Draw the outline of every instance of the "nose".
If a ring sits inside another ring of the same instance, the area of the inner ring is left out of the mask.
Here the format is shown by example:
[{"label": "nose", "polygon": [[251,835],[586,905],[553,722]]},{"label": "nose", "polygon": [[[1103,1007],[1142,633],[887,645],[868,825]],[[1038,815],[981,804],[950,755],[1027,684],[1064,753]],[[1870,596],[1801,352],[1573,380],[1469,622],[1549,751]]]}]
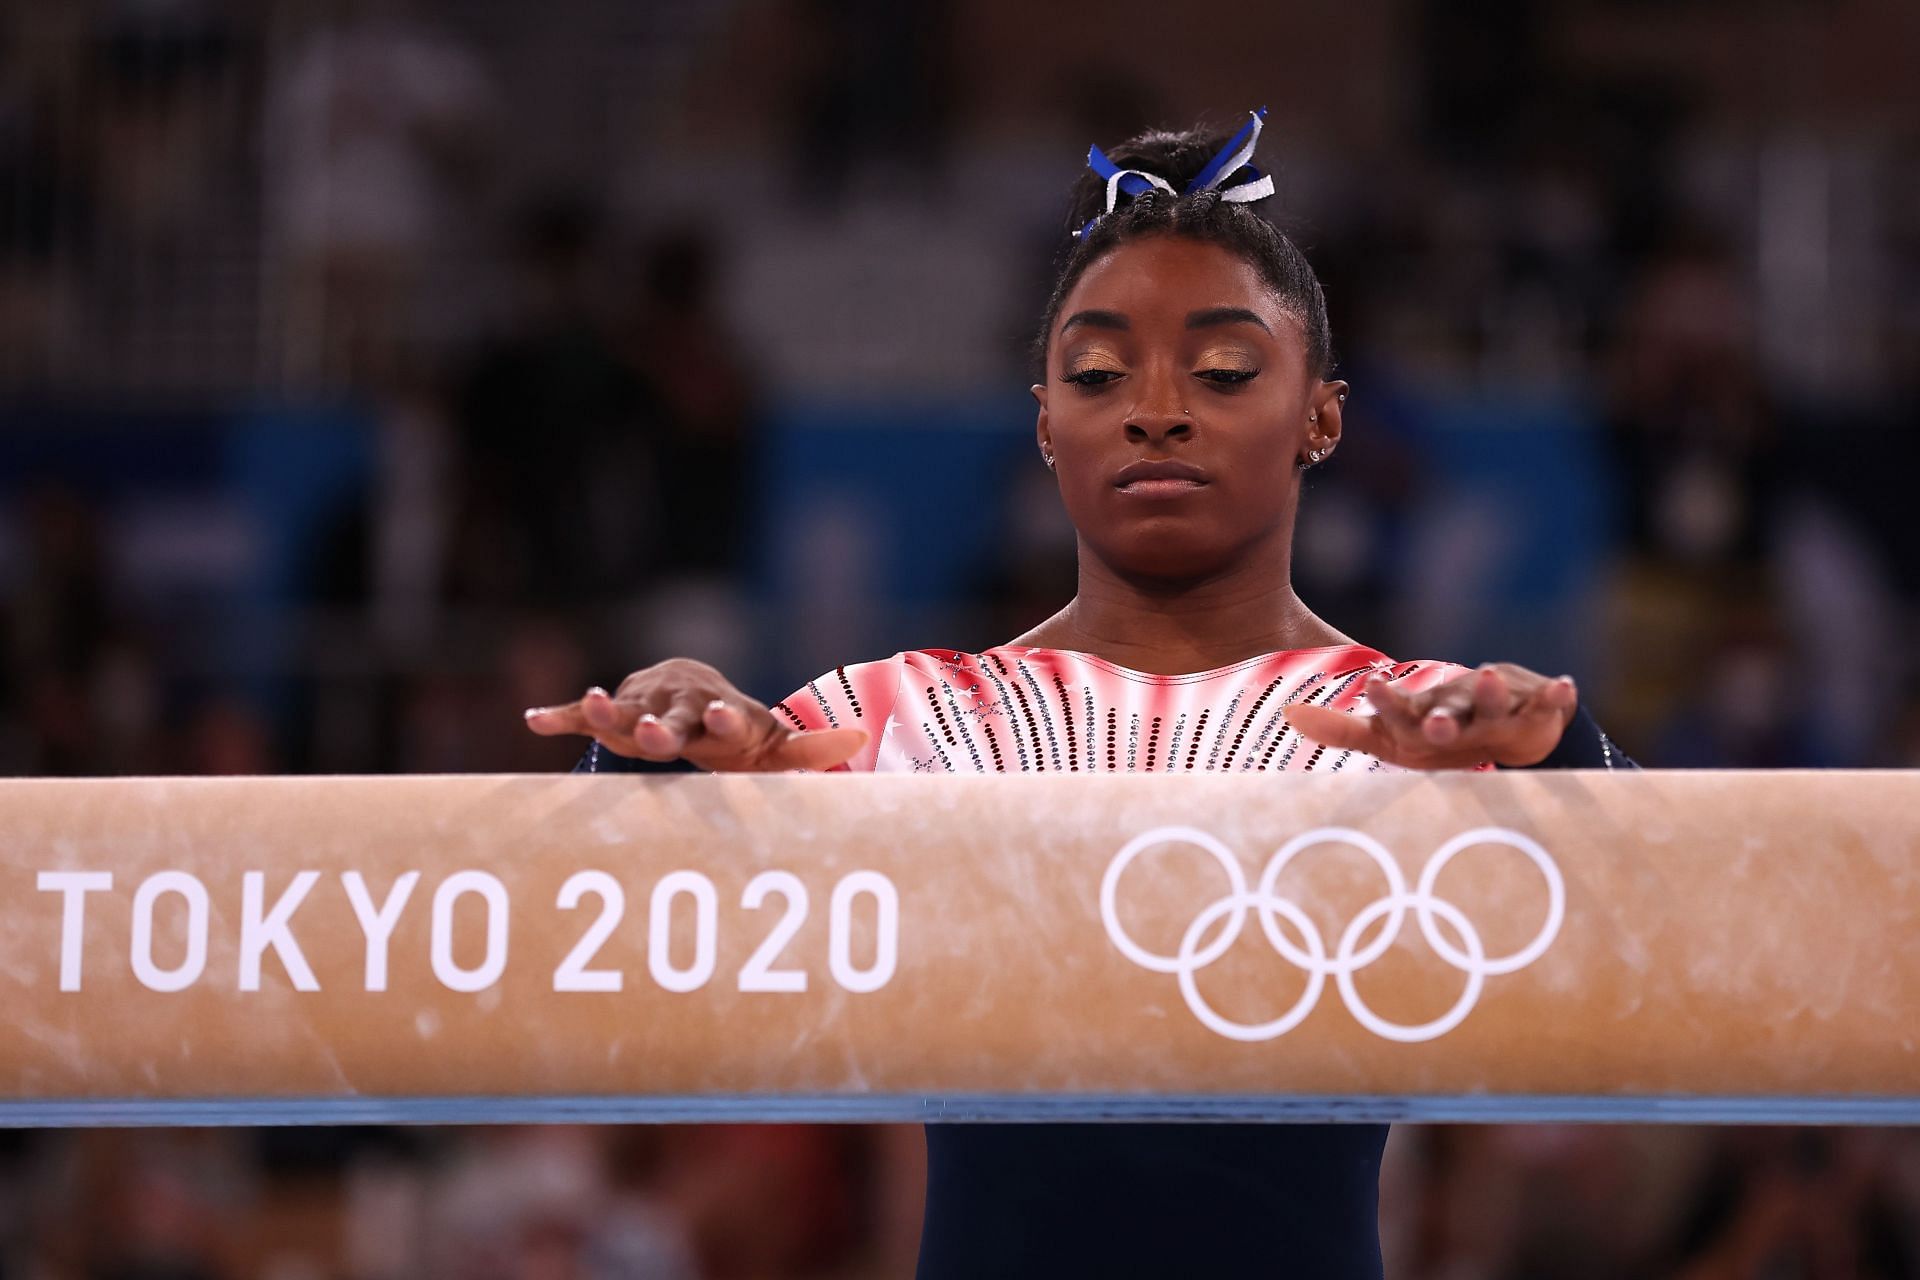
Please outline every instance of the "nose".
[{"label": "nose", "polygon": [[1125,423],[1125,431],[1129,442],[1158,444],[1190,436],[1193,431],[1193,420],[1183,403],[1178,378],[1162,373],[1141,376],[1135,383],[1141,394],[1129,408]]}]

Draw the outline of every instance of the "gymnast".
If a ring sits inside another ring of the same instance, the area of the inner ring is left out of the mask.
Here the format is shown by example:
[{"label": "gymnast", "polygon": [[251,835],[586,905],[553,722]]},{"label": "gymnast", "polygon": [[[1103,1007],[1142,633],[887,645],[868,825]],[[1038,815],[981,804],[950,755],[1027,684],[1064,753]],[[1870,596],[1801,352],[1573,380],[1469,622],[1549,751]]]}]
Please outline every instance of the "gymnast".
[{"label": "gymnast", "polygon": [[[701,662],[675,658],[630,674],[612,695],[595,687],[574,703],[527,712],[534,732],[592,736],[583,770],[607,771],[680,758],[708,771],[1348,771],[1632,766],[1580,706],[1574,681],[1499,662],[1469,669],[1443,661],[1395,661],[1316,616],[1291,587],[1290,556],[1303,475],[1338,449],[1349,384],[1334,378],[1323,290],[1300,249],[1255,207],[1274,187],[1250,162],[1263,120],[1256,111],[1235,134],[1149,132],[1090,158],[1073,191],[1059,271],[1036,343],[1036,441],[1078,535],[1077,593],[1057,613],[1010,642],[975,654],[933,647],[834,669],[768,707]],[[1381,1276],[1376,1190],[1386,1126],[1359,1124],[965,1124],[928,1126],[928,1188],[918,1274],[922,1277],[1276,1274],[1337,1278]]]}]

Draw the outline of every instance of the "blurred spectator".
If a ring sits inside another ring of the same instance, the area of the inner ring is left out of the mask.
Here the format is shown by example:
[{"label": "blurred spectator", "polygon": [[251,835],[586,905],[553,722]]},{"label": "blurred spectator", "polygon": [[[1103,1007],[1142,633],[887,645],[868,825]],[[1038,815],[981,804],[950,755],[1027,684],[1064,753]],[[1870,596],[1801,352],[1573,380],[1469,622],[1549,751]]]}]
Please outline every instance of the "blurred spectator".
[{"label": "blurred spectator", "polygon": [[659,235],[644,252],[637,312],[628,344],[635,366],[656,398],[662,417],[657,445],[661,503],[658,520],[660,565],[675,575],[738,575],[743,571],[747,537],[753,528],[749,481],[757,437],[758,392],[753,367],[719,310],[720,244],[710,232],[690,226]]},{"label": "blurred spectator", "polygon": [[905,6],[878,0],[802,0],[804,42],[794,51],[800,86],[791,116],[798,132],[794,152],[802,192],[821,202],[839,200],[858,168],[875,163],[891,165],[924,180],[938,179],[949,151],[949,122],[959,86],[948,72],[952,48],[952,14],[947,0],[932,0]]},{"label": "blurred spectator", "polygon": [[439,283],[429,269],[460,229],[482,173],[494,91],[482,62],[425,16],[429,5],[343,0],[331,6],[333,20],[314,26],[269,87],[266,115],[271,226],[289,267],[287,323],[295,377],[305,382],[377,378],[409,341],[417,341],[435,300],[421,291]]},{"label": "blurred spectator", "polygon": [[1735,570],[1756,563],[1764,552],[1766,523],[1776,501],[1780,456],[1772,409],[1757,366],[1758,350],[1751,299],[1722,249],[1698,236],[1678,238],[1647,265],[1617,325],[1621,338],[1612,359],[1613,432],[1627,481],[1629,546],[1645,558],[1692,569]]},{"label": "blurred spectator", "polygon": [[634,591],[658,566],[657,545],[664,501],[658,466],[662,420],[658,401],[618,351],[607,332],[598,286],[602,247],[598,212],[570,196],[544,199],[524,212],[515,229],[513,307],[500,334],[482,347],[459,395],[458,410],[467,468],[450,582],[456,601],[579,605]]}]

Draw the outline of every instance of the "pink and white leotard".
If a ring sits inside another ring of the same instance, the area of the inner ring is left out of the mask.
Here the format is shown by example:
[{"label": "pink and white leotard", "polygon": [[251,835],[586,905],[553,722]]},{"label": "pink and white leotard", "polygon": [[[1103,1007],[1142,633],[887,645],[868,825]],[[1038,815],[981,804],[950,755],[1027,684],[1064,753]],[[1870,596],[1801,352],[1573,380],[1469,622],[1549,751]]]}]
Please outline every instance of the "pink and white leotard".
[{"label": "pink and white leotard", "polygon": [[796,728],[861,727],[870,735],[859,753],[833,771],[908,772],[1398,771],[1364,752],[1325,748],[1288,727],[1280,712],[1287,705],[1308,704],[1371,715],[1360,689],[1366,675],[1381,670],[1403,691],[1420,691],[1470,671],[1457,664],[1430,661],[1396,662],[1366,645],[1351,644],[1271,653],[1208,671],[1176,675],[1146,674],[1076,651],[1003,644],[976,654],[926,648],[828,671],[772,707]]}]

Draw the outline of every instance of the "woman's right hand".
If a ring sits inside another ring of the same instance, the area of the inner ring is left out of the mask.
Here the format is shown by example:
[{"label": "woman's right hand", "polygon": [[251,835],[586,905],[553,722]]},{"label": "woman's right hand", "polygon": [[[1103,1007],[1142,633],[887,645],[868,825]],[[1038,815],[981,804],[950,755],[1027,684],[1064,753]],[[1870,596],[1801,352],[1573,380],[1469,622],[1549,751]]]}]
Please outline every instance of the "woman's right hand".
[{"label": "woman's right hand", "polygon": [[864,730],[845,728],[805,731],[781,723],[767,707],[736,689],[715,667],[690,659],[673,658],[628,675],[613,695],[596,686],[575,702],[525,711],[527,727],[544,736],[586,734],[617,754],[663,762],[683,757],[701,769],[718,772],[822,770],[850,759],[867,740]]}]

